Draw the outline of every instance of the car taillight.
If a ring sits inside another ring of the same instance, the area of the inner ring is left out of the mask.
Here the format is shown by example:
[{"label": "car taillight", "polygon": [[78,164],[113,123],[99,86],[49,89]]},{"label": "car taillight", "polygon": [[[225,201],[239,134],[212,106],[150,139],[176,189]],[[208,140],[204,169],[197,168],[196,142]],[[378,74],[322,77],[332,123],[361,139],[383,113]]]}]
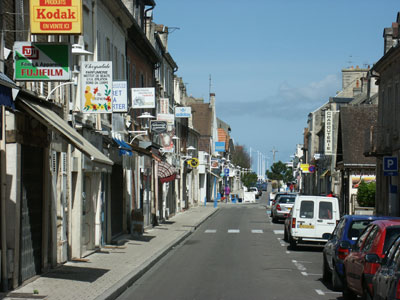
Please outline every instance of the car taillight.
[{"label": "car taillight", "polygon": [[396,288],[396,296],[395,294],[396,299],[400,299],[400,280],[398,280]]},{"label": "car taillight", "polygon": [[292,228],[296,228],[296,218],[292,218]]},{"label": "car taillight", "polygon": [[280,211],[281,211],[281,208],[279,204],[277,206],[277,210]]},{"label": "car taillight", "polygon": [[340,247],[338,249],[338,258],[342,260],[343,260],[349,255],[350,251],[349,249]]}]

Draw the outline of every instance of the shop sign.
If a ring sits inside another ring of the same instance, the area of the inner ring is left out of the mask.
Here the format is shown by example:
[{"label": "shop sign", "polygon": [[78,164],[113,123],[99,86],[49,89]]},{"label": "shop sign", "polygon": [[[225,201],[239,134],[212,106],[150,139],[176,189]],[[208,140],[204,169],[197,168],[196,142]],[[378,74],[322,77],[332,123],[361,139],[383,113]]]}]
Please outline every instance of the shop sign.
[{"label": "shop sign", "polygon": [[227,151],[225,149],[225,142],[215,142],[215,152],[223,152]]},{"label": "shop sign", "polygon": [[155,108],[155,88],[133,88],[131,89],[132,93],[132,106],[134,109]]},{"label": "shop sign", "polygon": [[160,98],[159,102],[160,104],[160,113],[163,114],[169,114],[169,99],[167,98]]},{"label": "shop sign", "polygon": [[175,107],[175,117],[178,118],[190,118],[191,116],[191,107]]},{"label": "shop sign", "polygon": [[157,134],[164,133],[168,132],[167,131],[167,122],[165,121],[152,120],[150,124],[150,128],[151,132],[153,132]]},{"label": "shop sign", "polygon": [[327,155],[332,155],[333,153],[333,138],[332,134],[333,128],[333,112],[329,110],[328,110],[326,111],[325,112],[325,134],[324,132],[325,138],[325,145],[324,154]]},{"label": "shop sign", "polygon": [[70,44],[66,43],[42,43],[20,42],[15,42],[13,49],[15,54],[14,65],[14,79],[17,81],[67,81],[71,80],[71,53]]},{"label": "shop sign", "polygon": [[112,61],[99,61],[97,62],[83,62],[81,74],[82,76],[82,95],[81,97],[84,102],[82,106],[83,107],[82,112],[87,113],[112,113],[112,90],[113,86],[112,75]]},{"label": "shop sign", "polygon": [[115,112],[126,112],[128,111],[127,106],[127,82],[125,81],[113,81],[113,90],[112,111]]},{"label": "shop sign", "polygon": [[71,34],[82,35],[82,0],[30,0],[30,26],[32,34]]}]

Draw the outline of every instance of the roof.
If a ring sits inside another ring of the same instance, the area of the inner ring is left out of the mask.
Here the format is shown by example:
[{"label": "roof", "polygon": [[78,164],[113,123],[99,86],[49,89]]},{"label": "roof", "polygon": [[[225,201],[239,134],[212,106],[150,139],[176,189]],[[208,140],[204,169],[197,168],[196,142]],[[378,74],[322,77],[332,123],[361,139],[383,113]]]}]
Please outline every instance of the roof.
[{"label": "roof", "polygon": [[377,124],[378,108],[376,105],[362,105],[360,106],[346,106],[341,108],[340,115],[340,123],[341,129],[339,132],[342,145],[342,154],[343,158],[342,161],[344,166],[349,165],[356,167],[361,167],[369,165],[372,166],[376,165],[376,158],[372,157],[364,157],[364,148],[365,130]]},{"label": "roof", "polygon": [[208,103],[203,103],[199,104],[190,104],[190,105],[192,109],[192,115],[193,125],[196,130],[203,136],[211,136],[212,116],[212,110]]}]

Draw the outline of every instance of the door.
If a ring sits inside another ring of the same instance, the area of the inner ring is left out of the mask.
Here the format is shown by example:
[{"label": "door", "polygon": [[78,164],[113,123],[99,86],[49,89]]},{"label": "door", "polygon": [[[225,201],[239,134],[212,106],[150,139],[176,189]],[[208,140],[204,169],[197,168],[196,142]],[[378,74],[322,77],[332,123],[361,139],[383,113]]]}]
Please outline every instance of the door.
[{"label": "door", "polygon": [[123,212],[124,204],[123,206],[124,201],[123,196],[124,189],[123,180],[123,170],[122,165],[115,164],[112,166],[111,183],[111,232],[112,238],[122,233],[123,229]]},{"label": "door", "polygon": [[42,224],[43,194],[43,152],[42,148],[23,145],[21,157],[21,185],[22,189],[21,194],[21,210],[20,261],[20,283],[40,273],[42,266]]},{"label": "door", "polygon": [[314,238],[315,234],[315,202],[314,200],[310,200],[304,199],[306,200],[301,200],[300,205],[300,211],[298,221],[297,223],[299,235],[301,237],[305,237]]},{"label": "door", "polygon": [[322,200],[318,200],[316,201],[317,211],[317,216],[315,232],[315,237],[318,238],[322,238],[323,234],[326,233],[330,233],[334,230],[336,225],[336,221],[334,217],[333,202],[331,201]]},{"label": "door", "polygon": [[82,247],[82,253],[85,255],[88,251],[92,251],[95,245],[94,241],[95,237],[95,215],[94,194],[92,190],[92,179],[89,173],[84,175],[84,186],[83,188],[84,192],[82,195],[82,234],[83,238]]}]

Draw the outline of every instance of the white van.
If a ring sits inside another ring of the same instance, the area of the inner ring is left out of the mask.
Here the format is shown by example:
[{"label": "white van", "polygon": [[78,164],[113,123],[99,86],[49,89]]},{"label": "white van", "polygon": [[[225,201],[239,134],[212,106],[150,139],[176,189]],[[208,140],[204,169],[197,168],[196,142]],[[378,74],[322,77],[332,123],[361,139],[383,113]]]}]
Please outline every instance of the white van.
[{"label": "white van", "polygon": [[331,234],[340,218],[339,206],[338,199],[333,197],[316,196],[308,195],[297,195],[291,212],[286,223],[285,230],[285,237],[289,242],[291,247],[295,248],[298,243],[313,243],[322,244],[327,242],[327,234]]}]

